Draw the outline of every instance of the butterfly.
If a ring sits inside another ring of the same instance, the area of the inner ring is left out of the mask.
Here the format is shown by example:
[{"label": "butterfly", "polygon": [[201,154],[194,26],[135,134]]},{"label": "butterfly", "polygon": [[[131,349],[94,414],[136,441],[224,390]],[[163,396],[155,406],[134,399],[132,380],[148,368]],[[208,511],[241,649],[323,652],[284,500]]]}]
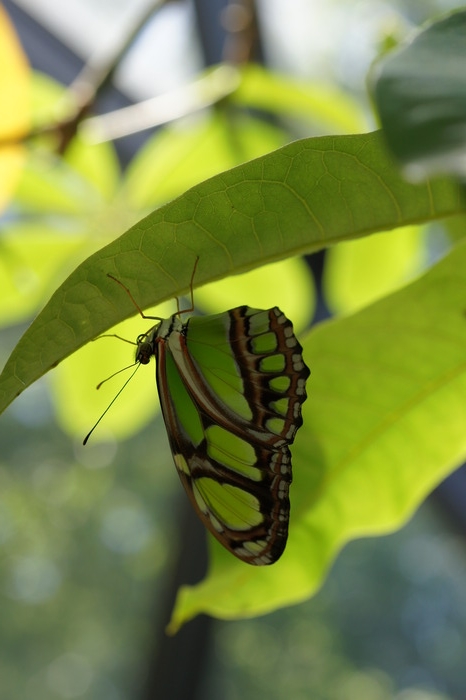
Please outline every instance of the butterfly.
[{"label": "butterfly", "polygon": [[148,364],[154,355],[156,362],[156,380],[162,412],[176,469],[196,513],[213,536],[237,558],[252,565],[271,565],[283,554],[287,540],[290,508],[289,489],[292,478],[291,454],[289,448],[302,424],[301,407],[306,398],[306,381],[310,372],[303,359],[301,346],[295,336],[292,324],[278,307],[264,310],[240,306],[216,315],[192,316],[183,323],[180,310],[167,319],[160,319],[149,331],[137,337],[135,362],[137,366]]}]

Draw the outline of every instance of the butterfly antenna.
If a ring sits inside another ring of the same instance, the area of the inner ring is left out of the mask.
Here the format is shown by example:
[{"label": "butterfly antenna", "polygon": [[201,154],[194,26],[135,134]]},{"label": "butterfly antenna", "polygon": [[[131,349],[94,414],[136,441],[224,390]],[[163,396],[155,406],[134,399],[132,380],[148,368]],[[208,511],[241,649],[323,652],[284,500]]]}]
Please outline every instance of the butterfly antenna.
[{"label": "butterfly antenna", "polygon": [[156,316],[149,316],[145,314],[139,305],[136,301],[131,292],[120,280],[109,273],[106,275],[113,280],[126,292],[134,306],[137,310],[142,318],[146,319],[163,321],[163,318]]},{"label": "butterfly antenna", "polygon": [[96,386],[96,390],[99,390],[103,384],[110,380],[114,377],[123,372],[129,369],[135,365],[136,364],[140,364],[135,362],[125,367],[118,370],[103,380]]},{"label": "butterfly antenna", "polygon": [[[93,339],[92,338],[93,342],[102,338],[116,338],[122,341],[132,345],[137,345],[137,343],[121,336],[117,334],[111,334],[104,334],[100,335]],[[123,368],[126,369],[128,368]]]},{"label": "butterfly antenna", "polygon": [[[139,368],[141,363],[136,363],[137,365],[135,369],[130,376],[123,385],[94,425],[86,436],[83,441],[83,445],[86,445],[91,435],[119,396],[123,391],[129,382],[133,377]],[[129,368],[134,365],[129,365],[129,366],[120,370],[101,382],[97,387],[97,389],[106,381],[122,371]]]},{"label": "butterfly antenna", "polygon": [[109,273],[107,273],[107,276],[116,282],[119,286],[123,288],[131,300],[133,304],[138,311],[140,315],[144,318],[144,314],[142,310],[134,298],[131,292],[120,280]]}]

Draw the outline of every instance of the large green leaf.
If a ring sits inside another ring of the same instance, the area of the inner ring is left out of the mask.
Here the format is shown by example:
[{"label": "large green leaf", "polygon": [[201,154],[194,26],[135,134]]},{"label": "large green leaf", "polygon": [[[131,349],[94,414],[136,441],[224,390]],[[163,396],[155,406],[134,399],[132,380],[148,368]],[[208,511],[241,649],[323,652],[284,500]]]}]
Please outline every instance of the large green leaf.
[{"label": "large green leaf", "polygon": [[466,175],[466,40],[466,10],[461,10],[431,24],[399,49],[388,55],[375,69],[373,79],[373,92],[389,146],[404,165],[408,174],[416,178],[425,177],[438,172]]},{"label": "large green leaf", "polygon": [[187,291],[196,256],[199,263],[195,281],[198,285],[290,256],[317,250],[327,245],[381,230],[461,212],[459,192],[453,185],[442,181],[413,186],[403,181],[386,153],[379,133],[352,136],[324,137],[299,141],[198,184],[180,197],[157,210],[131,228],[125,234],[94,254],[78,267],[59,288],[19,342],[0,376],[0,411],[31,383],[87,342],[136,312],[130,297],[106,274],[111,273],[129,287],[143,309]]},{"label": "large green leaf", "polygon": [[292,449],[294,478],[290,493],[291,517],[288,545],[282,558],[272,567],[255,568],[243,565],[213,542],[211,567],[206,579],[196,586],[181,588],[170,627],[171,632],[198,613],[205,612],[223,618],[251,616],[304,600],[316,591],[338,551],[352,538],[389,532],[404,523],[429,491],[466,457],[466,244],[462,244],[415,283],[349,317],[320,324],[303,341],[306,360],[312,372],[308,382],[308,398],[303,408],[304,424]]}]

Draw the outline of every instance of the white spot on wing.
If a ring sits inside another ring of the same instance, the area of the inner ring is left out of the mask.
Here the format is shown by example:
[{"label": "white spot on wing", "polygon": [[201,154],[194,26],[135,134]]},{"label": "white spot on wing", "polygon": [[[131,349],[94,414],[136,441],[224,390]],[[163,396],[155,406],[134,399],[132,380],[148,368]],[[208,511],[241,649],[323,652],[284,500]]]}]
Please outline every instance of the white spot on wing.
[{"label": "white spot on wing", "polygon": [[305,391],[305,381],[303,378],[299,378],[297,383],[296,390],[296,394],[299,395],[303,395]]},{"label": "white spot on wing", "polygon": [[181,453],[178,453],[173,455],[175,465],[179,471],[183,472],[189,476],[190,476],[190,472],[189,467],[185,458]]},{"label": "white spot on wing", "polygon": [[287,482],[283,480],[281,480],[279,485],[278,492],[278,498],[281,500],[287,497],[289,491],[289,487]]},{"label": "white spot on wing", "polygon": [[200,493],[195,481],[193,481],[192,484],[193,495],[194,495],[196,503],[199,508],[204,514],[208,514],[209,513],[208,508],[205,502]]},{"label": "white spot on wing", "polygon": [[217,532],[222,533],[224,530],[224,528],[220,521],[214,516],[210,512],[209,515],[210,521],[212,525]]},{"label": "white spot on wing", "polygon": [[292,357],[293,369],[297,372],[298,372],[304,369],[304,365],[301,354],[293,354]]}]

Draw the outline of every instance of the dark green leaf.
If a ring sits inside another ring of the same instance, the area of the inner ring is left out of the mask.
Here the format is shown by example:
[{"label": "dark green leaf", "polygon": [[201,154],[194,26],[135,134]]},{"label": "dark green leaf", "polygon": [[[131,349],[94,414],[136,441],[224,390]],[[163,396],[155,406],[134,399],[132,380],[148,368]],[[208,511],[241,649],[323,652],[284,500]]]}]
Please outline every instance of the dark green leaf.
[{"label": "dark green leaf", "polygon": [[466,10],[454,13],[432,24],[418,34],[408,43],[385,58],[374,71],[373,91],[388,144],[400,161],[405,165],[407,175],[417,179],[436,173],[449,173],[466,176]]}]

